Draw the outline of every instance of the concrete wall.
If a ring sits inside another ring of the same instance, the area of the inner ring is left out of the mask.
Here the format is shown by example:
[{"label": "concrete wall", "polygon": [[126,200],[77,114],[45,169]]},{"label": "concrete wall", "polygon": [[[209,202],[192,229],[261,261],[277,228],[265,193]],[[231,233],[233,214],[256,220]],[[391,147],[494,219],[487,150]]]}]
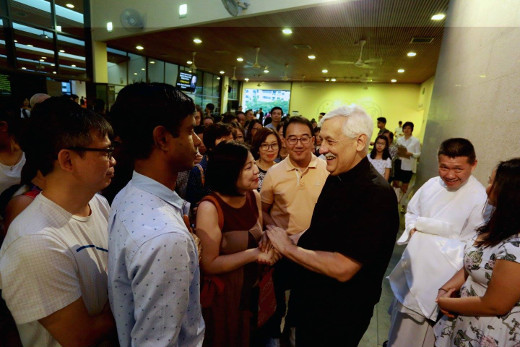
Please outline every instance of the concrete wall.
[{"label": "concrete wall", "polygon": [[486,0],[451,0],[447,17],[446,30],[443,39],[426,127],[421,158],[418,171],[418,184],[437,174],[437,163],[436,152],[439,144],[445,139],[452,137],[464,137],[470,139],[475,146],[479,163],[474,175],[484,184],[498,161],[520,156],[520,72],[520,2],[513,0],[490,1]]}]

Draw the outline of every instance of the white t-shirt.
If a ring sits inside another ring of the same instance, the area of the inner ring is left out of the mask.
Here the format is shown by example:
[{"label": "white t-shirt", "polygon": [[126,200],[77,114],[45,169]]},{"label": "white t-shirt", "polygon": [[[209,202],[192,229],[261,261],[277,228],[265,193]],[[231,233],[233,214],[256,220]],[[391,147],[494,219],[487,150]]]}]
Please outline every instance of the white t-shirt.
[{"label": "white t-shirt", "polygon": [[5,190],[13,185],[20,183],[21,173],[23,167],[26,161],[25,155],[23,152],[20,160],[15,165],[11,166],[0,163],[0,194]]},{"label": "white t-shirt", "polygon": [[384,177],[385,170],[388,169],[386,168],[391,169],[392,165],[392,162],[390,158],[385,159],[387,160],[379,159],[372,159],[369,154],[367,157],[370,162],[377,171]]},{"label": "white t-shirt", "polygon": [[109,206],[105,198],[96,194],[89,203],[91,216],[83,217],[73,215],[40,193],[34,200],[11,224],[0,251],[0,286],[3,297],[16,322],[23,346],[60,346],[53,336],[37,321],[67,306],[81,297],[90,315],[99,314],[107,302],[107,274],[108,242],[107,225]]}]

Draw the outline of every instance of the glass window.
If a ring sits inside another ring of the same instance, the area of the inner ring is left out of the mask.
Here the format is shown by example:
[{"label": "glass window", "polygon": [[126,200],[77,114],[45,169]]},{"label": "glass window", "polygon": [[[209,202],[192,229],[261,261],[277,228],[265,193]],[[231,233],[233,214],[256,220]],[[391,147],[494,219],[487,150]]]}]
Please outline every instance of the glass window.
[{"label": "glass window", "polygon": [[11,20],[19,22],[30,23],[35,26],[46,28],[52,28],[51,5],[50,1],[44,0],[9,0],[9,5]]},{"label": "glass window", "polygon": [[86,60],[85,55],[86,53],[84,41],[63,35],[57,34],[57,44],[59,60],[59,74],[74,79],[86,79]]},{"label": "glass window", "polygon": [[2,19],[0,17],[0,67],[2,67],[7,68],[8,66],[7,58],[7,54],[5,38]]},{"label": "glass window", "polygon": [[164,83],[165,62],[161,61],[157,60],[158,59],[149,58],[148,61],[148,81],[151,82],[155,82]]},{"label": "glass window", "polygon": [[17,66],[19,69],[43,73],[55,73],[54,47],[53,41],[54,33],[44,30],[24,25],[17,23],[13,23],[15,45]]},{"label": "glass window", "polygon": [[165,83],[170,84],[175,86],[176,85],[179,68],[179,66],[175,64],[167,63],[165,65]]},{"label": "glass window", "polygon": [[265,112],[275,106],[279,106],[287,113],[289,109],[290,90],[278,90],[256,89],[245,89],[243,97],[243,110],[252,109],[256,110],[261,107]]},{"label": "glass window", "polygon": [[146,82],[146,60],[144,56],[137,55],[129,53],[128,74],[129,83]]},{"label": "glass window", "polygon": [[[79,37],[84,37],[84,16],[83,1],[72,1],[56,0],[55,2],[56,24],[56,30]],[[73,5],[73,8],[68,8],[65,4]]]},{"label": "glass window", "polygon": [[128,61],[129,59],[126,52],[111,49],[107,49],[107,57],[108,83],[116,85],[127,85],[127,75]]}]

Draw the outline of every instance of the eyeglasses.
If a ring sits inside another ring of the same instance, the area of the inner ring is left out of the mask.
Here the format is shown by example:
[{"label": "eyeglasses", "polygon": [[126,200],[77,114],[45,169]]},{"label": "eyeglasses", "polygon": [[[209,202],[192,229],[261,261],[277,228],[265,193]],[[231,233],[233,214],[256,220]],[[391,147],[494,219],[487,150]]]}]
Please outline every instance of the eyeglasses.
[{"label": "eyeglasses", "polygon": [[309,144],[311,140],[311,136],[307,135],[304,135],[300,138],[295,137],[297,136],[289,136],[286,140],[288,144],[292,145],[296,145],[299,140],[303,146],[304,145]]},{"label": "eyeglasses", "polygon": [[114,147],[103,148],[99,148],[79,147],[69,147],[65,149],[81,152],[87,151],[94,152],[103,152],[105,153],[107,158],[110,160],[113,158]]},{"label": "eyeglasses", "polygon": [[277,150],[279,147],[280,146],[276,143],[272,143],[270,144],[262,144],[260,145],[260,149],[265,150],[263,151],[270,150]]}]

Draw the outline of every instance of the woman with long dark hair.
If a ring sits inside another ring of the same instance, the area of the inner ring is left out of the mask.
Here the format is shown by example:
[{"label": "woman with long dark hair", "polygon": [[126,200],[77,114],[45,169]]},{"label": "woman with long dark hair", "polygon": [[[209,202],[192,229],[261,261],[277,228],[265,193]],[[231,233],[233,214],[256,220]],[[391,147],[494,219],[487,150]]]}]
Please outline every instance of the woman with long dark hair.
[{"label": "woman with long dark hair", "polygon": [[488,222],[478,229],[476,239],[467,244],[465,249],[464,266],[461,270],[439,289],[437,301],[441,311],[446,315],[435,325],[436,346],[520,346],[520,180],[520,157],[499,164],[492,174],[487,190],[489,203],[494,209]]},{"label": "woman with long dark hair", "polygon": [[390,173],[392,166],[392,162],[391,157],[389,151],[389,147],[388,138],[383,135],[379,135],[376,139],[374,146],[371,152],[367,158],[377,171],[388,181],[390,177]]}]

